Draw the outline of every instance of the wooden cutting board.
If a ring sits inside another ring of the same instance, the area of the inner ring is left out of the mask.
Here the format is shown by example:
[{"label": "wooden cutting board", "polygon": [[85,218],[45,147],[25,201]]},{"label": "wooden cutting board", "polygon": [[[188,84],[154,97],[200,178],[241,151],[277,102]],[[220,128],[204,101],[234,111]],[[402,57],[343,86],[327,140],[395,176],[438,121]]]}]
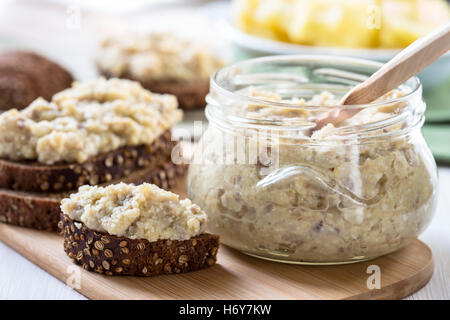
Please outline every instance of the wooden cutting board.
[{"label": "wooden cutting board", "polygon": [[[284,264],[260,260],[240,253],[225,246],[220,247],[217,265],[211,268],[186,274],[161,276],[150,278],[126,277],[110,277],[88,272],[75,265],[64,253],[62,239],[59,235],[0,223],[0,240],[57,278],[71,286],[85,296],[92,299],[399,299],[407,296],[423,287],[433,275],[433,262],[431,250],[423,243],[417,240],[407,247],[395,253],[370,261],[353,264],[336,266],[304,266]],[[381,283],[380,289],[368,289],[367,283],[372,274],[369,267],[374,265],[380,267]],[[180,182],[179,187],[174,190],[184,195],[184,182]]]}]

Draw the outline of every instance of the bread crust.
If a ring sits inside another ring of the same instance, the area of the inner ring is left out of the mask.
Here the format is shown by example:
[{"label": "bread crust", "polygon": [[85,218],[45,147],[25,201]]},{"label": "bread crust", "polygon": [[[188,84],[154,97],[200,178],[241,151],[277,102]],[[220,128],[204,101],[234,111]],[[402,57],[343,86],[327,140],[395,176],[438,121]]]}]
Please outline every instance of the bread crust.
[{"label": "bread crust", "polygon": [[114,275],[143,276],[147,277],[165,274],[184,273],[210,267],[216,263],[219,244],[219,236],[205,233],[187,240],[160,240],[153,242],[143,239],[130,239],[126,237],[119,237],[91,230],[82,223],[74,221],[62,212],[60,226],[64,239],[64,249],[67,254],[75,263],[80,265],[86,270],[108,275]]}]

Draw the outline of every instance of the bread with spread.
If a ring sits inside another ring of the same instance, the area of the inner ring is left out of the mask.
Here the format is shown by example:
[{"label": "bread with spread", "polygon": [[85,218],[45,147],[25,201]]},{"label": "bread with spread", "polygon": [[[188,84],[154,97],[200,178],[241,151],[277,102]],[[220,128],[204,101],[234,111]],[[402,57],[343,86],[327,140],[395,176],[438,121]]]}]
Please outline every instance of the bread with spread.
[{"label": "bread with spread", "polygon": [[105,185],[122,181],[137,183],[148,181],[165,188],[172,184],[175,178],[184,172],[185,167],[174,165],[171,161],[171,154],[174,144],[171,140],[170,130],[182,117],[182,112],[178,109],[176,97],[169,95],[154,94],[142,88],[140,84],[127,80],[112,79],[106,80],[101,78],[96,80],[73,84],[72,88],[62,91],[54,96],[50,102],[39,98],[22,111],[12,109],[0,115],[0,203],[4,209],[0,213],[0,221],[40,229],[56,231],[59,218],[59,201],[82,185]]},{"label": "bread with spread", "polygon": [[205,213],[188,199],[180,200],[178,195],[147,183],[136,186],[132,184],[119,183],[105,187],[91,186],[84,186],[68,198],[62,200],[61,205],[62,210],[60,227],[64,236],[64,249],[70,258],[87,270],[109,275],[153,276],[161,274],[180,273],[198,270],[215,264],[219,243],[219,237],[205,232],[207,217]]},{"label": "bread with spread", "polygon": [[144,35],[136,34],[118,35],[107,37],[101,44],[96,63],[101,74],[107,77],[114,77],[131,79],[139,82],[146,88],[154,92],[172,94],[177,97],[181,108],[186,110],[205,107],[205,97],[209,91],[209,79],[216,70],[223,66],[224,62],[214,53],[208,45],[166,32],[154,32]]}]

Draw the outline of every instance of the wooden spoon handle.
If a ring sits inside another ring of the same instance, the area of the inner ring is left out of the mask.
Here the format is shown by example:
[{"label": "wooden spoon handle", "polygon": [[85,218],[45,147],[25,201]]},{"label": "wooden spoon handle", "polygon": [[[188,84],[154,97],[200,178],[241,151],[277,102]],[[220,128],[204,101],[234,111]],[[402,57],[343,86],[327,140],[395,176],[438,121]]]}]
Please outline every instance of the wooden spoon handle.
[{"label": "wooden spoon handle", "polygon": [[341,103],[346,105],[355,104],[364,104],[372,102],[381,96],[396,88],[410,78],[418,73],[448,51],[450,50],[450,22],[438,28],[426,36],[419,39],[403,50],[376,72],[372,76],[349,92],[342,98]]},{"label": "wooden spoon handle", "polygon": [[[385,64],[376,72],[364,82],[356,86],[345,95],[340,101],[342,105],[354,105],[370,103],[397,87],[419,72],[450,50],[450,21],[430,33],[414,42],[395,56],[395,57]],[[318,121],[314,130],[318,130],[328,123],[337,124],[359,112],[361,109],[348,109],[330,113]]]}]

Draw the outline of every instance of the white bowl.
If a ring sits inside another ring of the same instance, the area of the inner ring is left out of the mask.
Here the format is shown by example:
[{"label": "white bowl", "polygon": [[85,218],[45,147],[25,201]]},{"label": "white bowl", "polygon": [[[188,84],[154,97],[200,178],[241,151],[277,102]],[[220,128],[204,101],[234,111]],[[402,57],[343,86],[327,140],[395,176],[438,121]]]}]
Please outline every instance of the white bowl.
[{"label": "white bowl", "polygon": [[[360,49],[311,46],[292,44],[250,35],[241,31],[231,23],[230,10],[230,6],[229,2],[219,2],[204,6],[204,10],[217,22],[221,34],[237,47],[252,56],[257,56],[287,54],[311,54],[330,55],[347,56],[374,60],[382,62],[386,62],[395,56],[401,49]],[[425,88],[429,88],[450,77],[450,51],[419,74],[422,83]]]}]

